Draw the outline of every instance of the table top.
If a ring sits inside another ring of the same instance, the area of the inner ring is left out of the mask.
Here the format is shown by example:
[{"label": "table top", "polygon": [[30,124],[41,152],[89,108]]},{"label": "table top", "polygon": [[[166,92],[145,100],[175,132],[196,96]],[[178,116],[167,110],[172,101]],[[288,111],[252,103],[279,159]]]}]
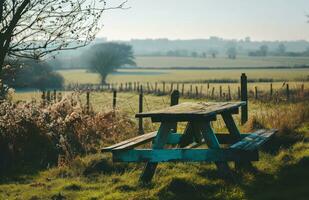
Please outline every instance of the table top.
[{"label": "table top", "polygon": [[218,114],[225,112],[233,112],[238,111],[239,107],[246,104],[246,102],[200,102],[196,103],[190,102],[186,102],[177,105],[158,110],[147,112],[139,113],[135,115],[138,118],[151,117],[153,122],[166,121],[183,121],[198,120],[202,120],[206,118],[210,118],[214,117]]}]

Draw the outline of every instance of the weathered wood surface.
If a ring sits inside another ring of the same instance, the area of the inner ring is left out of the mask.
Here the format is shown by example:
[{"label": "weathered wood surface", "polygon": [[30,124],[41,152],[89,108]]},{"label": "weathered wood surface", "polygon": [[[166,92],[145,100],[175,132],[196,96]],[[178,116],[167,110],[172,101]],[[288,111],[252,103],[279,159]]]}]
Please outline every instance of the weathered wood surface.
[{"label": "weathered wood surface", "polygon": [[266,129],[262,129],[255,132],[244,138],[240,141],[232,145],[230,148],[246,150],[254,150],[256,149],[270,139],[270,137],[276,133],[277,131],[276,129],[264,130]]},{"label": "weathered wood surface", "polygon": [[245,102],[212,102],[208,103],[204,102],[194,103],[190,102],[186,102],[180,104],[163,109],[149,112],[139,113],[135,115],[138,118],[151,117],[153,122],[166,121],[194,121],[199,120],[201,121],[206,119],[211,120],[215,120],[216,115],[224,112],[237,113],[239,107],[246,104]]},{"label": "weathered wood surface", "polygon": [[[101,149],[101,152],[109,152],[115,150],[120,150],[131,149],[138,146],[146,143],[152,141],[155,137],[157,133],[157,131],[149,133],[143,135],[132,138],[129,139]],[[234,136],[229,134],[230,133],[215,133],[216,136],[220,144],[232,144],[234,140]],[[180,133],[170,133],[168,136],[167,144],[174,145],[179,144],[180,141],[182,136],[184,136],[184,134]],[[192,145],[191,149],[199,146],[206,143],[205,142],[203,138],[199,143],[195,142],[186,146],[187,149],[189,145]],[[248,136],[250,134],[240,134],[242,139]]]},{"label": "weathered wood surface", "polygon": [[142,144],[146,143],[150,141],[157,135],[157,131],[153,132],[139,136],[126,140],[121,142],[102,149],[100,150],[103,152],[108,152],[114,149],[125,145],[127,147],[131,145],[132,145],[132,148]]},{"label": "weathered wood surface", "polygon": [[113,159],[116,162],[148,162],[152,163],[163,162],[172,162],[176,161],[187,162],[203,162],[201,161],[210,162],[216,162],[223,163],[229,161],[258,161],[258,151],[248,151],[236,149],[186,149],[180,148],[182,149],[138,149],[123,151],[114,151],[113,154],[114,154]]}]

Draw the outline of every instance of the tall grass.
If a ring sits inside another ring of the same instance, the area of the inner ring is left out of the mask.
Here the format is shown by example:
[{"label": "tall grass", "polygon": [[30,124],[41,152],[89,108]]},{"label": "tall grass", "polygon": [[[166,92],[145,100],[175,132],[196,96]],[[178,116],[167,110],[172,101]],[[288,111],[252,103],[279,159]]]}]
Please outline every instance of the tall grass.
[{"label": "tall grass", "polygon": [[0,105],[0,172],[4,172],[13,166],[31,164],[31,166],[44,167],[65,163],[71,160],[77,155],[81,155],[96,152],[102,144],[107,145],[124,137],[128,137],[135,131],[132,131],[135,127],[133,122],[123,113],[111,111],[103,113],[87,112],[80,102],[76,95],[75,95],[63,99],[59,102],[45,107],[35,102],[25,103],[19,103],[5,102]]}]

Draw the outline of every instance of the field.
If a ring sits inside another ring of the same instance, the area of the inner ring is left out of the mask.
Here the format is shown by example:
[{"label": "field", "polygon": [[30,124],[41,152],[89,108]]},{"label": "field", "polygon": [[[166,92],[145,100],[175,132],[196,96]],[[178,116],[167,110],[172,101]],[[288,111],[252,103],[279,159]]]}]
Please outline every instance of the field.
[{"label": "field", "polygon": [[[157,70],[147,69],[119,69],[118,71],[112,74],[107,77],[107,81],[111,83],[130,82],[150,82],[175,81],[182,82],[214,80],[239,80],[241,73],[246,73],[249,79],[264,79],[266,78],[275,80],[288,80],[292,81],[299,80],[307,80],[309,75],[309,69],[263,69],[225,70],[177,70],[161,69]],[[89,72],[85,70],[59,70],[60,74],[62,74],[65,79],[66,84],[72,83],[87,84],[87,83],[98,84],[100,81],[98,74]]]},{"label": "field", "polygon": [[218,57],[214,59],[212,58],[203,58],[181,57],[157,57],[138,56],[136,59],[137,66],[146,67],[150,67],[154,68],[159,67],[159,68],[178,67],[238,67],[248,68],[253,67],[273,67],[284,66],[288,67],[309,65],[309,57],[270,57],[272,56],[264,57],[253,57],[241,56],[234,60],[233,59],[229,59],[225,57]]}]

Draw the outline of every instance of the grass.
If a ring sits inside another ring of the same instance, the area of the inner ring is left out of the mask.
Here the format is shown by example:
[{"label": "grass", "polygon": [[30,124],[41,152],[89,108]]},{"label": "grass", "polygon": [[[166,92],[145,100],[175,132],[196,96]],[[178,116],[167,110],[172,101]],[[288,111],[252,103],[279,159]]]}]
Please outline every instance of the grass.
[{"label": "grass", "polygon": [[224,57],[217,57],[216,59],[208,58],[203,58],[181,57],[164,57],[166,56],[158,57],[154,57],[140,56],[135,58],[138,66],[147,67],[250,67],[267,67],[286,66],[290,67],[295,66],[308,65],[309,61],[309,57],[270,57],[272,56],[264,57],[254,57],[240,56],[235,60]]},{"label": "grass", "polygon": [[[259,69],[229,70],[166,70],[160,69],[156,70],[150,69],[120,69],[117,73],[113,73],[107,77],[107,81],[111,83],[130,82],[144,82],[181,81],[179,82],[188,81],[219,80],[223,79],[232,80],[239,80],[241,73],[247,73],[248,78],[252,79],[271,78],[274,80],[287,80],[294,81],[298,79],[304,79],[306,80],[309,75],[309,69],[265,69],[257,70]],[[74,83],[85,84],[87,83],[96,84],[100,83],[100,79],[98,75],[99,74],[86,72],[86,70],[59,70],[60,74],[65,78],[65,84]]]}]

